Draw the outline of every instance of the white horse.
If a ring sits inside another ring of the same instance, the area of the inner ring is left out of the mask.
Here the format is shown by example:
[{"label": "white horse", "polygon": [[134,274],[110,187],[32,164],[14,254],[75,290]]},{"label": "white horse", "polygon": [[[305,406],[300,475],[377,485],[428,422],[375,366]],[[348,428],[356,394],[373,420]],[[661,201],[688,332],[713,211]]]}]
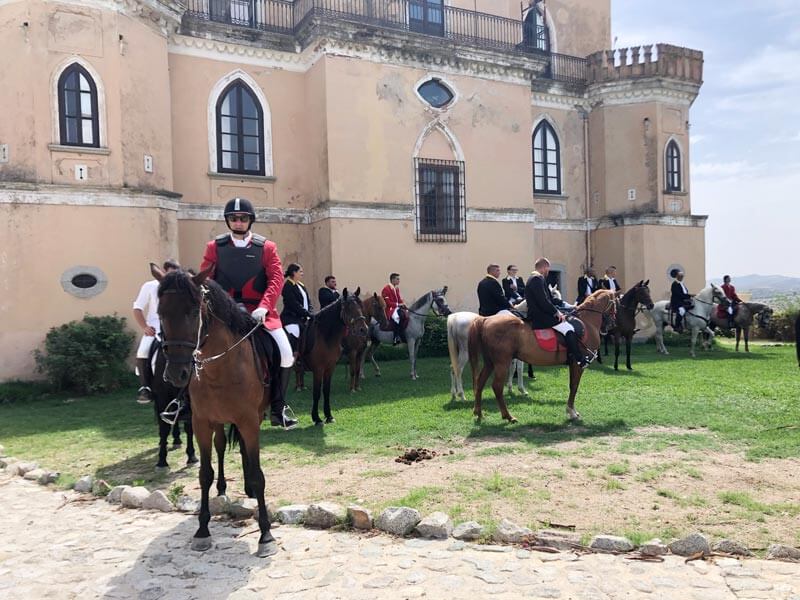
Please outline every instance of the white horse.
[{"label": "white horse", "polygon": [[[445,298],[448,289],[446,285],[441,290],[432,290],[413,302],[408,308],[409,321],[404,333],[407,341],[408,352],[411,365],[411,379],[415,381],[418,377],[416,370],[416,359],[420,343],[424,334],[424,326],[425,320],[431,310],[438,316],[447,316],[451,314]],[[375,350],[380,343],[393,344],[394,333],[390,331],[383,331],[377,323],[372,323],[370,327],[370,344],[364,356],[364,362],[368,359],[372,362],[376,375],[380,377],[380,369],[374,357]]]},{"label": "white horse", "polygon": [[[700,332],[706,332],[710,337],[703,342],[703,349],[709,349],[715,333],[709,327],[715,302],[727,305],[729,301],[720,287],[712,283],[693,297],[694,306],[685,313],[684,320],[685,327],[691,327],[691,356],[696,357],[695,349],[697,337]],[[657,351],[665,355],[669,353],[664,343],[663,336],[664,327],[671,324],[669,320],[670,308],[669,310],[670,301],[664,300],[655,303],[653,309],[649,311],[655,325],[656,331],[655,335]]]}]

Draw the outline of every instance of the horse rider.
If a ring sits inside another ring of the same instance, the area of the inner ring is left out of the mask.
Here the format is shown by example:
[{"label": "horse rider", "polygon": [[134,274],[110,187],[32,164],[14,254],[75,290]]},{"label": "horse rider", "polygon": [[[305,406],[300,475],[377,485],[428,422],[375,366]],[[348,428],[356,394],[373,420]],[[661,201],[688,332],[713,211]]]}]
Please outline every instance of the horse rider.
[{"label": "horse rider", "polygon": [[517,275],[518,269],[516,265],[508,265],[507,270],[507,276],[502,281],[502,285],[505,297],[512,305],[516,305],[524,301],[524,293],[525,283],[523,279]]},{"label": "horse rider", "polygon": [[730,301],[729,307],[725,307],[720,304],[718,308],[718,316],[721,318],[727,318],[729,330],[735,328],[735,317],[738,312],[738,304],[744,303],[738,296],[735,288],[731,283],[731,278],[729,275],[725,275],[723,279],[722,289],[726,296]]},{"label": "horse rider", "polygon": [[622,292],[621,286],[616,278],[617,276],[617,271],[616,267],[612,265],[605,270],[605,275],[599,282],[601,288],[612,291],[618,294]]},{"label": "horse rider", "polygon": [[299,348],[299,340],[301,336],[301,332],[307,322],[312,317],[313,307],[306,288],[302,281],[304,273],[301,265],[292,262],[286,269],[285,280],[282,291],[283,309],[280,315],[281,321],[287,333],[295,355],[295,361]]},{"label": "horse rider", "polygon": [[[147,404],[155,399],[151,387],[153,373],[150,362],[150,351],[155,338],[160,332],[160,321],[158,315],[158,298],[157,294],[159,283],[156,279],[152,279],[142,285],[133,304],[133,310],[134,320],[143,332],[142,338],[136,352],[136,367],[140,384],[136,400],[140,404]],[[163,264],[163,269],[166,274],[180,269],[180,264],[173,259],[168,259]]]},{"label": "horse rider", "polygon": [[337,289],[337,282],[335,276],[329,275],[324,278],[324,286],[318,289],[318,297],[320,310],[326,307],[326,306],[335,302],[339,299],[340,295],[339,291]]},{"label": "horse rider", "polygon": [[391,273],[389,279],[389,284],[385,285],[381,292],[382,297],[386,303],[385,313],[387,318],[393,329],[394,334],[393,345],[406,342],[405,334],[402,321],[403,312],[407,308],[399,290],[400,276],[398,273]]},{"label": "horse rider", "polygon": [[493,316],[499,314],[511,314],[509,309],[512,308],[512,303],[506,296],[504,292],[503,286],[499,279],[500,273],[500,267],[496,264],[491,264],[487,266],[486,275],[479,283],[477,287],[477,293],[479,301],[479,315],[484,317]]},{"label": "horse rider", "polygon": [[675,268],[670,271],[670,276],[674,278],[671,287],[670,309],[674,312],[675,316],[674,330],[680,334],[683,330],[683,320],[687,310],[693,306],[692,297],[689,293],[687,287],[683,282],[684,274],[682,270]]},{"label": "horse rider", "polygon": [[[294,363],[292,347],[282,326],[276,306],[283,283],[283,270],[275,243],[251,231],[256,215],[251,202],[243,198],[234,198],[227,202],[224,209],[224,218],[230,232],[218,236],[207,244],[200,271],[212,268],[211,277],[251,314],[256,321],[263,323],[263,331],[270,335],[277,345],[280,355],[280,369],[277,383],[272,381],[270,397],[270,425],[287,429],[297,426],[297,420],[287,416],[286,395],[291,369]],[[264,348],[263,339],[257,341],[256,346]]]},{"label": "horse rider", "polygon": [[550,269],[550,263],[547,258],[541,257],[536,261],[534,270],[526,283],[525,292],[528,308],[526,319],[532,329],[544,329],[551,328],[563,334],[566,342],[570,362],[574,362],[582,368],[587,367],[591,359],[579,351],[577,337],[573,325],[566,320],[565,315],[556,308],[546,279]]},{"label": "horse rider", "polygon": [[577,284],[578,294],[575,304],[579,305],[590,295],[597,289],[597,283],[594,271],[591,267],[587,267],[584,272],[584,276],[579,277]]}]

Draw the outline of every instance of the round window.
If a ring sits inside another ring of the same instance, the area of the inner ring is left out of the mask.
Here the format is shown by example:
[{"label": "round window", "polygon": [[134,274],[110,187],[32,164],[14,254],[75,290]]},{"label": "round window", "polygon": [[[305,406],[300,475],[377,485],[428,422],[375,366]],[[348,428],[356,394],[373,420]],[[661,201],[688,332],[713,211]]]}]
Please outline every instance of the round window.
[{"label": "round window", "polygon": [[61,274],[60,282],[64,291],[75,297],[85,299],[91,298],[103,292],[106,288],[108,283],[108,279],[102,270],[96,267],[84,265],[77,265],[66,270]]},{"label": "round window", "polygon": [[70,283],[76,287],[82,289],[88,289],[95,286],[98,282],[97,278],[93,275],[88,273],[83,273],[73,276]]},{"label": "round window", "polygon": [[420,85],[417,91],[423,99],[435,108],[443,108],[452,102],[455,96],[451,90],[438,79],[432,79]]}]

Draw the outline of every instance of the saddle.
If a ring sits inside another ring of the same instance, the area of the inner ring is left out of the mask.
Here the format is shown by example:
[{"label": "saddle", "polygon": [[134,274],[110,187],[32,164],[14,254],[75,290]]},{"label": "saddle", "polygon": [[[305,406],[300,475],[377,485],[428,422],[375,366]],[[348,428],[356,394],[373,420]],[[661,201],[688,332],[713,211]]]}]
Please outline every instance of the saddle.
[{"label": "saddle", "polygon": [[268,387],[272,381],[277,381],[279,377],[280,359],[280,351],[275,341],[264,327],[260,327],[250,338],[250,342],[254,350],[255,354],[256,367],[263,383],[264,387]]},{"label": "saddle", "polygon": [[[399,308],[400,324],[400,328],[403,332],[407,329],[409,322],[408,308]],[[385,325],[380,325],[380,330],[386,332],[394,332],[393,320],[387,319]]]},{"label": "saddle", "polygon": [[[542,350],[548,352],[567,352],[565,336],[551,328],[544,329],[535,329],[534,332],[537,343]],[[567,317],[566,320],[575,328],[575,332],[579,342],[584,343],[586,338],[586,327],[582,321],[576,317]]]}]

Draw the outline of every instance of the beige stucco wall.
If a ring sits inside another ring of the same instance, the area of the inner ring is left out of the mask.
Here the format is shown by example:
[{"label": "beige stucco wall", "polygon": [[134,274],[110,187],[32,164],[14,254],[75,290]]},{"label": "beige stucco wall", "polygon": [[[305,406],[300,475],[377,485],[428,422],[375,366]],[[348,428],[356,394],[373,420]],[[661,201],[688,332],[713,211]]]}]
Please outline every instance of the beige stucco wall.
[{"label": "beige stucco wall", "polygon": [[[131,306],[141,284],[151,278],[148,265],[177,254],[176,212],[158,209],[61,206],[18,205],[2,204],[0,208],[0,232],[7,252],[0,264],[0,281],[3,288],[0,303],[0,347],[4,348],[0,362],[0,380],[21,376],[30,377],[34,372],[33,350],[41,345],[49,328],[80,318],[85,314],[102,315],[115,313],[127,317],[132,327]],[[64,291],[60,282],[63,271],[79,265],[98,267],[109,278],[105,291],[92,298],[80,299]],[[38,243],[31,243],[31,223],[35,223]]]},{"label": "beige stucco wall", "polygon": [[[586,260],[585,245],[585,233],[581,231],[553,230],[537,230],[535,238],[535,257],[544,256],[550,260],[552,269],[560,270],[562,274],[562,290],[564,301],[574,302],[577,292],[577,280],[581,273]],[[529,273],[533,268],[533,260],[525,265],[520,265],[521,272]]]}]

